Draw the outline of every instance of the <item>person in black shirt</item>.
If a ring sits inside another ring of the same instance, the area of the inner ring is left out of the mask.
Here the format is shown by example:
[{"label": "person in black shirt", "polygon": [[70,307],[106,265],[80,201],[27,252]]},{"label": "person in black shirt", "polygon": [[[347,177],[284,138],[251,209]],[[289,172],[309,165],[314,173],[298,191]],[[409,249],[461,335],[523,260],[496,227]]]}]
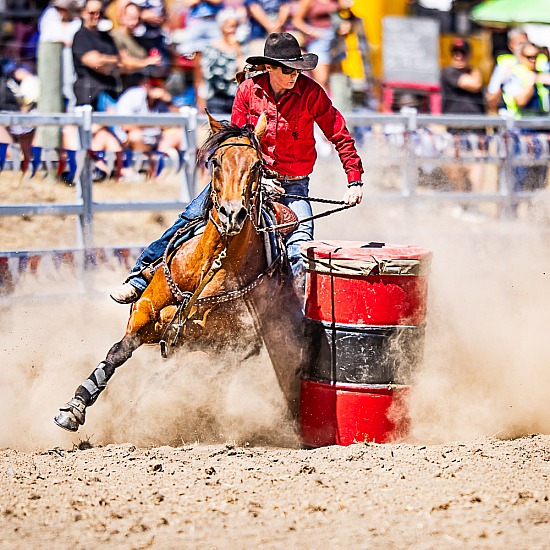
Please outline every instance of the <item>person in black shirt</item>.
[{"label": "person in black shirt", "polygon": [[[442,105],[442,113],[449,114],[481,115],[485,113],[484,97],[482,92],[483,82],[481,71],[471,66],[471,48],[469,42],[461,38],[457,38],[452,41],[451,48],[452,59],[450,65],[444,68],[441,75]],[[451,185],[452,191],[479,191],[483,180],[483,164],[475,162],[466,164],[462,163],[457,158],[457,162],[442,167]],[[479,144],[483,137],[484,131],[479,129],[457,129],[449,128],[449,133],[454,137],[455,153],[458,158],[463,150],[469,150],[476,156],[479,150]],[[463,206],[458,206],[454,212],[461,217],[465,214],[472,215],[473,207]]]},{"label": "person in black shirt", "polygon": [[441,77],[442,101],[442,112],[451,114],[484,114],[485,110],[482,90],[483,82],[481,73],[478,69],[471,66],[471,49],[468,41],[458,38],[453,40],[451,47],[452,59],[450,65],[443,69]]},{"label": "person in black shirt", "polygon": [[75,34],[72,47],[74,64],[77,76],[74,86],[77,105],[92,105],[94,110],[98,110],[101,94],[107,94],[115,101],[121,91],[118,76],[122,62],[117,48],[109,33],[98,31],[98,23],[101,15],[102,5],[100,0],[87,0],[82,14],[83,24],[79,31]]},{"label": "person in black shirt", "polygon": [[[9,60],[1,60],[0,62],[0,111],[19,111],[19,105],[16,96],[8,85],[9,76],[7,72],[12,71],[16,64]],[[0,143],[5,143],[12,144],[12,136],[10,135],[9,128],[0,125]],[[12,68],[8,68],[11,64]]]}]

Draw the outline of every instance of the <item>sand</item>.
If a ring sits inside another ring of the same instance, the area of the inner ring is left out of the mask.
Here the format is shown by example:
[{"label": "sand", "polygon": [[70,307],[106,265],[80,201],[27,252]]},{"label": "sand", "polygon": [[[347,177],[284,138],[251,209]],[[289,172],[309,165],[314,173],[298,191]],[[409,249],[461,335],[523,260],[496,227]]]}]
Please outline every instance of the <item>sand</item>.
[{"label": "sand", "polygon": [[[297,424],[290,419],[265,352],[230,370],[223,360],[199,353],[181,354],[163,362],[156,347],[141,348],[113,378],[107,390],[89,411],[86,425],[74,436],[54,426],[51,418],[124,331],[128,310],[108,299],[108,289],[123,279],[125,268],[109,268],[97,276],[94,294],[59,292],[75,283],[68,272],[54,278],[25,276],[13,296],[0,298],[1,399],[0,408],[0,547],[115,548],[284,548],[437,548],[550,548],[550,353],[546,342],[550,316],[548,196],[543,192],[533,207],[522,209],[518,219],[500,222],[492,205],[481,205],[482,218],[476,221],[452,218],[451,206],[422,201],[414,208],[400,202],[365,198],[363,206],[318,222],[316,238],[383,241],[427,247],[434,253],[429,289],[425,355],[411,395],[412,431],[406,440],[385,445],[358,443],[347,447],[301,448]],[[76,221],[69,216],[59,220],[31,217],[0,218],[3,250],[71,247]],[[102,215],[96,226],[98,246],[144,244],[158,236],[177,212]],[[0,174],[1,200],[69,201],[73,190],[47,180],[19,182]],[[96,195],[104,200],[122,197],[177,197],[178,183],[171,181],[97,184]],[[312,195],[338,198],[344,186],[337,159],[321,160],[312,184]],[[390,172],[367,175],[367,194],[391,191]]]}]

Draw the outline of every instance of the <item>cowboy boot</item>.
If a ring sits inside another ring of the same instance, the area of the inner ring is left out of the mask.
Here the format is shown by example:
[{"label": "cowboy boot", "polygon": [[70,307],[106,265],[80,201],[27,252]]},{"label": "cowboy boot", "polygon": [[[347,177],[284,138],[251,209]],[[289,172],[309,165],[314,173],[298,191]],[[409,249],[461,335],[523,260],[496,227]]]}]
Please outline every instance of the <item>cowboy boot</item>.
[{"label": "cowboy boot", "polygon": [[129,283],[123,283],[123,284],[114,289],[110,294],[111,298],[118,303],[127,304],[135,302],[141,295],[141,291]]}]

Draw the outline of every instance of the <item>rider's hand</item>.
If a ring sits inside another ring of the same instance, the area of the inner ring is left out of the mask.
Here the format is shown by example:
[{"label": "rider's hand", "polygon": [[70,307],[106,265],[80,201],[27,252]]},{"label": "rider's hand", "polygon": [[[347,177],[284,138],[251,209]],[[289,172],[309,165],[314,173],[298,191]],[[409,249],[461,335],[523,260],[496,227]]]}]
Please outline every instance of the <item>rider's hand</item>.
[{"label": "rider's hand", "polygon": [[348,186],[345,194],[343,200],[346,204],[351,205],[360,204],[362,200],[363,194],[362,184],[358,184]]},{"label": "rider's hand", "polygon": [[263,182],[264,189],[266,190],[268,194],[284,194],[285,192],[284,187],[280,186],[273,181],[272,180],[268,180]]}]

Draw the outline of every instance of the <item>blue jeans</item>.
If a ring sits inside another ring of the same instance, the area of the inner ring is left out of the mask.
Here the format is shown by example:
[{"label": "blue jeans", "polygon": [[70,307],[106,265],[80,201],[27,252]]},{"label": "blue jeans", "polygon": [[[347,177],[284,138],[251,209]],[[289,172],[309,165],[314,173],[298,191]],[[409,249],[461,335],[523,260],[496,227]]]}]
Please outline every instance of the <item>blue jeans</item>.
[{"label": "blue jeans", "polygon": [[[286,241],[288,258],[293,275],[296,281],[301,281],[305,276],[305,271],[300,252],[300,247],[302,243],[312,240],[313,238],[314,227],[313,220],[302,223],[287,237]],[[283,194],[280,201],[283,204],[291,208],[300,220],[312,215],[311,202],[307,200],[309,189],[309,177],[296,181],[280,181],[277,183],[284,188],[286,194],[299,195],[305,199],[285,199]]]},{"label": "blue jeans", "polygon": [[[162,257],[169,243],[177,231],[184,226],[191,220],[203,217],[205,207],[211,191],[210,183],[203,190],[187,207],[171,227],[167,229],[159,239],[151,243],[142,253],[130,273],[128,282],[142,292],[149,284],[142,275],[142,270],[155,261]],[[293,276],[297,279],[303,278],[305,274],[300,254],[300,244],[313,239],[313,221],[308,221],[298,226],[286,239],[287,253]],[[286,182],[282,181],[278,182],[288,194],[303,196],[305,200],[297,199],[286,199],[282,198],[280,202],[290,207],[296,214],[299,220],[312,215],[310,202],[305,199],[308,195],[309,185],[309,177],[302,180]],[[178,243],[185,242],[194,236],[193,229],[180,237]]]}]

